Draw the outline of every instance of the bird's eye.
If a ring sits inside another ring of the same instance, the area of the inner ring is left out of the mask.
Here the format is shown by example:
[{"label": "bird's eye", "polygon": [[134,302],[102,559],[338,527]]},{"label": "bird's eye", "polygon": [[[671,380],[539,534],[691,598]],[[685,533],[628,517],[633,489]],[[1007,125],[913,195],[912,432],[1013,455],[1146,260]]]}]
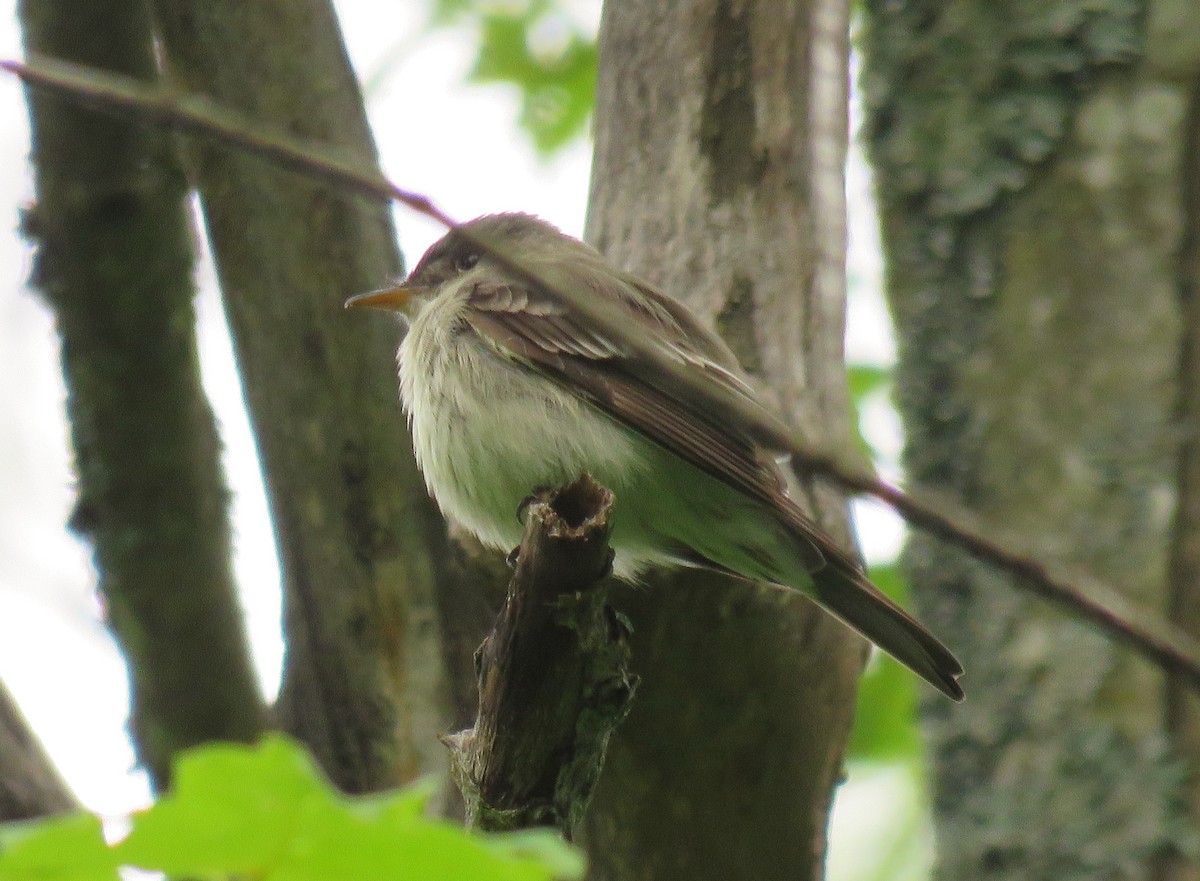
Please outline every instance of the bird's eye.
[{"label": "bird's eye", "polygon": [[480,258],[478,253],[472,252],[468,252],[456,258],[455,266],[460,271],[465,271],[469,270],[478,264]]}]

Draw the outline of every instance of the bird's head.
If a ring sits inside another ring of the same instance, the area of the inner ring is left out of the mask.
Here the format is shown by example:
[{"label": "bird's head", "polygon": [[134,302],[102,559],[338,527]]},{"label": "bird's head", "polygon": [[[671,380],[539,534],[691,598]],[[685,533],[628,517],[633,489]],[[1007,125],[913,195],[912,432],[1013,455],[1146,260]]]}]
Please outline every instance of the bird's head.
[{"label": "bird's head", "polygon": [[517,257],[532,250],[543,251],[560,247],[562,242],[580,244],[563,234],[551,224],[531,215],[519,213],[505,213],[482,216],[457,227],[432,245],[405,279],[397,285],[352,297],[344,303],[347,308],[369,306],[412,314],[423,303],[474,271],[482,263],[487,263],[489,251]]}]

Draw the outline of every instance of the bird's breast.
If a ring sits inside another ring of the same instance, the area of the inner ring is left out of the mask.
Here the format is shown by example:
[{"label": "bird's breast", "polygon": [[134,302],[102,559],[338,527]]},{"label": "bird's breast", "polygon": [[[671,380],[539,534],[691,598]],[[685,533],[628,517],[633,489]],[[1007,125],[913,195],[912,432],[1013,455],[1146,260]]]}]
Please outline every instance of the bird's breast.
[{"label": "bird's breast", "polygon": [[411,425],[415,455],[429,489],[443,511],[488,545],[508,550],[520,542],[522,528],[515,512],[521,501],[536,489],[568,483],[586,470],[611,488],[625,483],[637,468],[636,439],[606,416],[552,382],[491,348],[454,312],[453,303],[433,302],[418,316],[399,350],[402,399]]}]

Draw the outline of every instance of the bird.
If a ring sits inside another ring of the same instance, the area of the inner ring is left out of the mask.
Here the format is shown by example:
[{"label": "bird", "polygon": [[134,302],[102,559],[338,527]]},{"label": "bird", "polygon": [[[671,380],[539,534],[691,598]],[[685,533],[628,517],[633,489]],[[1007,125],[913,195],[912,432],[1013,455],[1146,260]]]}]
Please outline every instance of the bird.
[{"label": "bird", "polygon": [[616,495],[612,533],[613,575],[633,583],[651,566],[695,566],[793,590],[809,598],[955,701],[963,700],[961,665],[948,648],[869,580],[862,565],[809,517],[791,496],[782,466],[793,436],[762,400],[729,347],[684,305],[642,279],[616,268],[592,247],[531,214],[502,213],[483,216],[453,228],[432,246],[399,284],[347,299],[346,307],[374,306],[398,312],[409,324],[398,351],[400,397],[409,422],[414,452],[429,491],[445,514],[490,547],[508,551],[520,543],[523,527],[515,513],[536,489],[568,484],[586,472]]}]

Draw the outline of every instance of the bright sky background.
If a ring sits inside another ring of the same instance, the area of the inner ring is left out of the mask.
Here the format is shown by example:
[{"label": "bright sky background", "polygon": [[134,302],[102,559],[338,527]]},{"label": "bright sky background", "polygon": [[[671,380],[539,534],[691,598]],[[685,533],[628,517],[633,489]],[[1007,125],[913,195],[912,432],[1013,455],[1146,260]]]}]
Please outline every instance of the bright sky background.
[{"label": "bright sky background", "polygon": [[[88,549],[65,531],[74,493],[56,338],[49,310],[25,287],[32,252],[17,234],[18,210],[32,201],[26,109],[21,91],[12,80],[0,80],[0,209],[8,218],[0,221],[0,539],[0,679],[6,683],[77,794],[91,808],[106,815],[123,814],[149,798],[144,775],[137,771],[125,730],[128,700],[123,663],[103,624]],[[493,211],[518,209],[538,213],[574,235],[583,229],[591,144],[577,143],[549,162],[540,161],[515,126],[517,99],[506,87],[464,87],[474,45],[459,29],[423,35],[424,2],[381,4],[372,0],[341,0],[337,4],[355,68],[365,82],[380,81],[367,98],[386,173],[402,187],[425,193],[457,220]],[[210,264],[200,264],[199,331],[205,384],[221,424],[229,482],[234,492],[235,563],[261,681],[269,694],[277,688],[282,652],[279,630],[279,578],[258,468]],[[851,215],[849,355],[853,360],[889,364],[895,353],[879,293],[880,259],[865,167],[857,154],[848,168]],[[915,832],[887,827],[890,812],[909,813],[903,800],[914,798],[910,780],[895,770],[859,776],[842,788],[833,836],[832,877],[860,877],[879,856],[881,838]],[[893,517],[868,505],[856,505],[860,532],[870,557],[894,556],[901,531]],[[410,264],[443,232],[431,222],[408,212],[397,214],[401,244]],[[899,444],[895,416],[882,401],[867,413],[871,438],[894,458]],[[0,58],[21,55],[14,0],[0,0]],[[582,27],[595,28],[600,3],[578,0],[571,4]],[[437,119],[437,137],[415,136],[405,121]]]}]

